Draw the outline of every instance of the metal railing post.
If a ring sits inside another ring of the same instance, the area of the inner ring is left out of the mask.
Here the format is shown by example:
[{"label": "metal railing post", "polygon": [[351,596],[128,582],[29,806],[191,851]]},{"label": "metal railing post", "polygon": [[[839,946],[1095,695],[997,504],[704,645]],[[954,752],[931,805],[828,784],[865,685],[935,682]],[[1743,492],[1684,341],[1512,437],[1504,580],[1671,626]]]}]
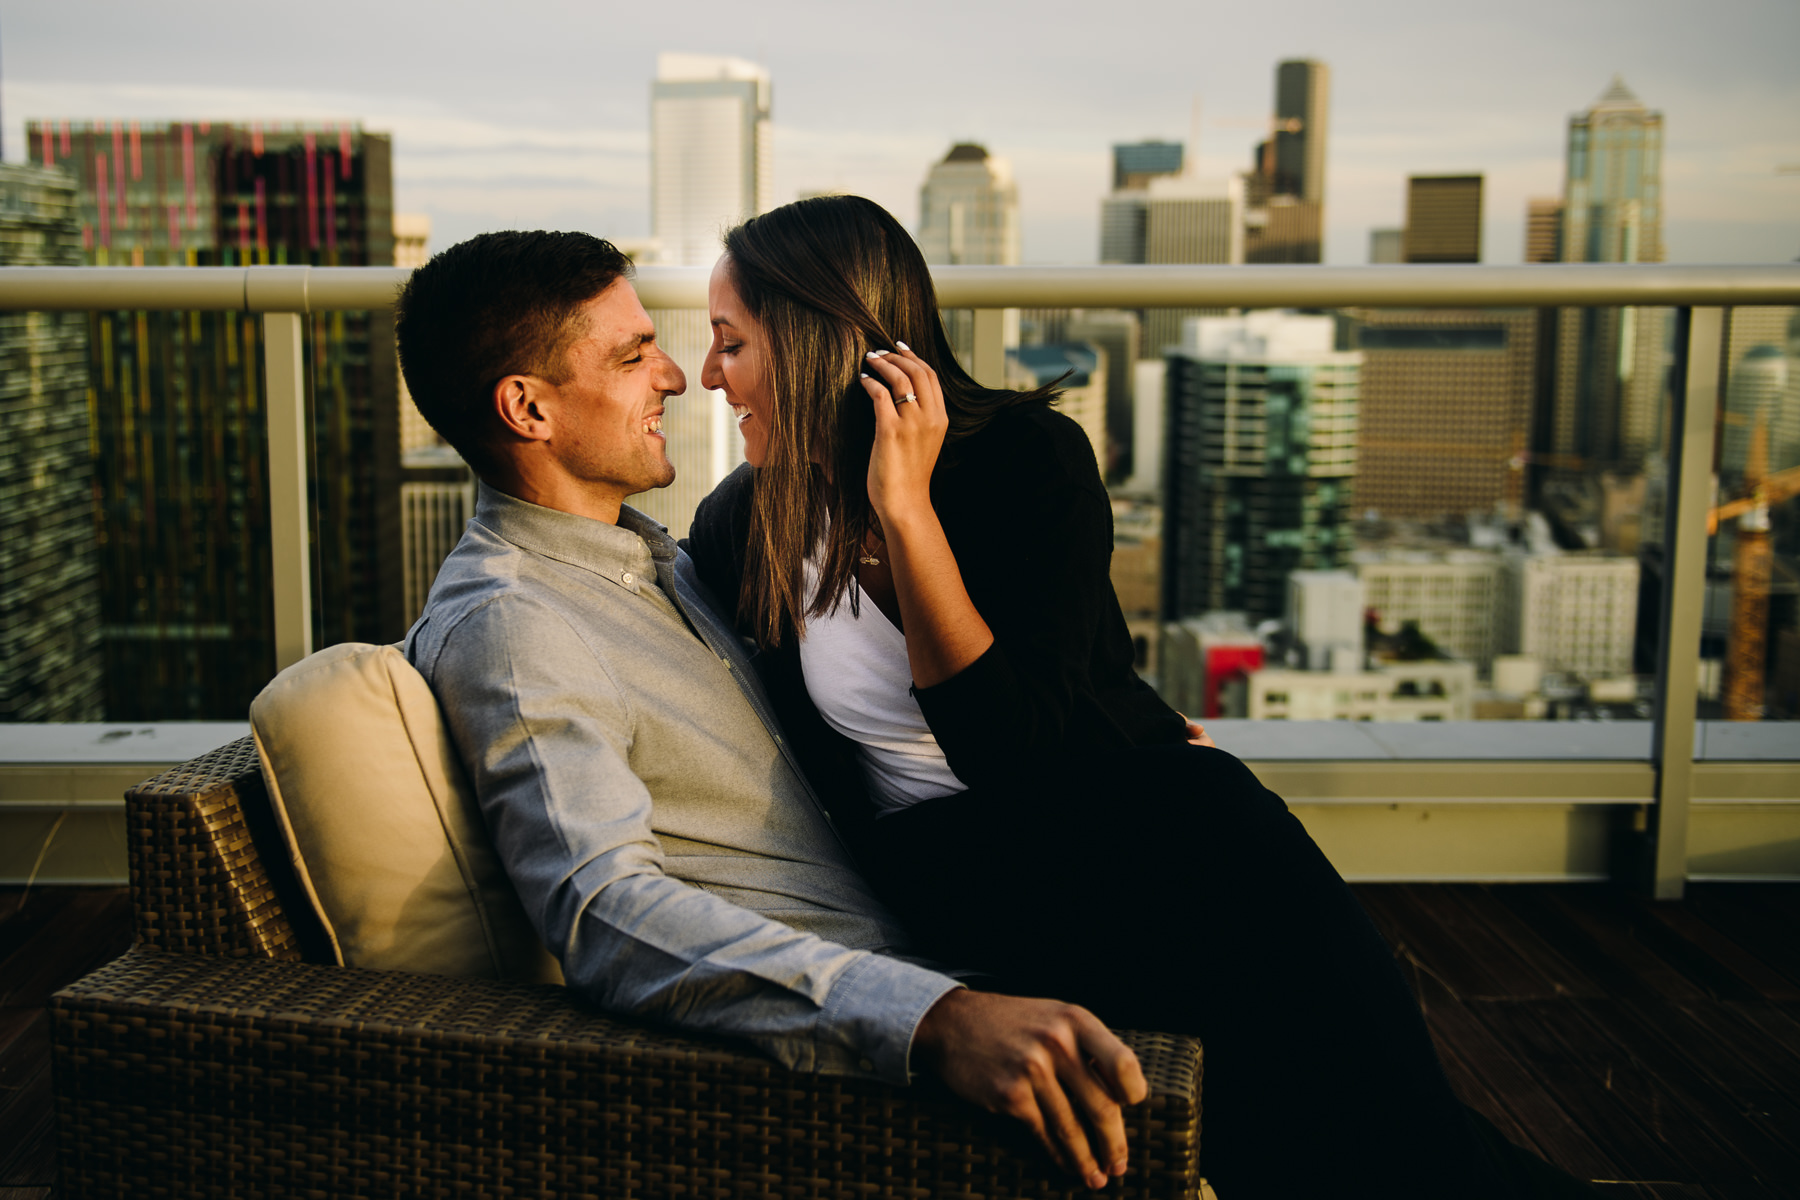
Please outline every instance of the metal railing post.
[{"label": "metal railing post", "polygon": [[303,349],[303,315],[295,312],[268,312],[263,315],[264,357],[267,413],[276,665],[278,672],[308,656],[313,650],[311,556],[307,470],[308,432],[305,401],[306,367]]},{"label": "metal railing post", "polygon": [[972,374],[978,383],[990,388],[1003,388],[1005,384],[1004,309],[978,308],[973,312],[973,333]]},{"label": "metal railing post", "polygon": [[1685,889],[1702,617],[1704,605],[1708,509],[1712,502],[1712,473],[1726,309],[1707,307],[1680,309],[1677,342],[1680,366],[1671,398],[1669,461],[1663,527],[1663,552],[1655,745],[1656,796],[1651,825],[1654,841],[1652,893],[1656,899],[1680,899]]}]

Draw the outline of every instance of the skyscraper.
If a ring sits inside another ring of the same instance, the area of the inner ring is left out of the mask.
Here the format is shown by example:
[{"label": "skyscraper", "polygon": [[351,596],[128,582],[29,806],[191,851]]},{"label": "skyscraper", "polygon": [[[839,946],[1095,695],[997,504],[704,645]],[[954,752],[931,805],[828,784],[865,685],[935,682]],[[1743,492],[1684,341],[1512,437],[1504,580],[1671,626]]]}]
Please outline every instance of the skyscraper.
[{"label": "skyscraper", "polygon": [[1348,566],[1352,545],[1350,515],[1357,456],[1360,352],[1335,350],[1332,318],[1255,311],[1241,317],[1199,318],[1189,322],[1190,338],[1168,356],[1164,491],[1163,619],[1168,622],[1214,610],[1242,610],[1255,619],[1280,618],[1286,609],[1287,575],[1296,569],[1327,570]]},{"label": "skyscraper", "polygon": [[1523,261],[1527,263],[1553,263],[1561,261],[1561,233],[1563,217],[1563,203],[1560,198],[1535,198],[1528,200]]},{"label": "skyscraper", "polygon": [[1245,261],[1253,263],[1321,263],[1325,196],[1325,161],[1329,105],[1329,68],[1316,60],[1289,60],[1278,64],[1271,138],[1258,145],[1252,170],[1246,175]]},{"label": "skyscraper", "polygon": [[[88,317],[105,664],[108,720],[238,718],[274,669],[265,422],[262,411],[258,318],[244,313],[103,312]],[[66,168],[76,177],[81,246],[95,265],[392,265],[394,257],[390,142],[353,125],[175,124],[31,122],[26,129],[35,161]],[[398,492],[398,400],[391,312],[317,313],[309,321],[314,449],[315,640],[393,641],[404,632]]]},{"label": "skyscraper", "polygon": [[[1237,264],[1245,261],[1243,182],[1234,178],[1217,185],[1207,185],[1189,175],[1153,180],[1146,194],[1144,262],[1154,264]],[[1159,356],[1179,340],[1185,321],[1222,310],[1155,308],[1145,310],[1143,354]]]},{"label": "skyscraper", "polygon": [[1115,144],[1112,148],[1113,162],[1113,191],[1102,202],[1100,263],[1146,263],[1145,248],[1148,187],[1156,180],[1180,176],[1184,173],[1185,154],[1182,143],[1151,141],[1147,142]]},{"label": "skyscraper", "polygon": [[[672,265],[711,265],[721,252],[723,232],[771,207],[771,80],[765,68],[737,58],[661,53],[652,92],[651,250],[640,261]],[[662,346],[681,367],[689,383],[686,393],[669,401],[662,424],[677,477],[671,486],[633,497],[630,503],[667,526],[675,537],[685,536],[696,505],[742,458],[742,442],[721,395],[700,387],[701,369],[712,336],[704,310],[650,310]]]},{"label": "skyscraper", "polygon": [[940,264],[980,264],[1017,265],[1021,259],[1018,195],[1010,164],[974,143],[958,143],[929,171],[920,193],[921,212],[918,241],[927,262]]},{"label": "skyscraper", "polygon": [[1114,144],[1113,149],[1113,191],[1142,189],[1153,179],[1184,173],[1184,145],[1178,142],[1146,141],[1147,142]]},{"label": "skyscraper", "polygon": [[[943,159],[931,167],[920,190],[919,246],[928,264],[1016,265],[1022,260],[1018,193],[1009,161],[989,154],[984,146],[967,142],[954,144]],[[951,344],[965,363],[973,347],[972,313],[967,310],[946,310],[943,315]],[[1019,310],[1006,309],[1004,344],[1012,349],[1019,345]]]},{"label": "skyscraper", "polygon": [[1525,503],[1524,454],[1530,444],[1538,324],[1536,310],[1377,310],[1358,310],[1356,344],[1361,352],[1357,501],[1359,510],[1375,509],[1384,517],[1429,518],[1506,509],[1516,514]]},{"label": "skyscraper", "polygon": [[[1558,322],[1555,392],[1548,427],[1540,432],[1540,448],[1565,465],[1636,471],[1654,444],[1666,380],[1667,311],[1662,309],[1587,309],[1563,309]],[[1570,117],[1560,249],[1563,262],[1663,262],[1661,187],[1662,114],[1648,110],[1617,77],[1592,108]]]},{"label": "skyscraper", "polygon": [[1483,176],[1477,175],[1409,176],[1403,256],[1407,263],[1477,263],[1481,261]]},{"label": "skyscraper", "polygon": [[[95,542],[94,477],[88,397],[88,318],[84,313],[0,313],[0,417],[7,434],[0,442],[0,721],[61,722],[95,721],[103,718],[100,581]],[[74,179],[65,172],[26,166],[0,165],[0,266],[80,266],[82,258]]]},{"label": "skyscraper", "polygon": [[771,207],[772,159],[770,145],[771,83],[767,69],[738,58],[666,53],[658,55],[657,77],[652,87],[651,188],[652,235],[659,244],[660,262],[669,265],[710,265],[721,253],[720,235],[728,228]]},{"label": "skyscraper", "polygon": [[1292,196],[1299,200],[1322,206],[1325,201],[1325,164],[1329,87],[1329,71],[1325,64],[1312,60],[1287,60],[1277,66],[1275,101],[1275,128],[1273,136],[1271,194]]}]

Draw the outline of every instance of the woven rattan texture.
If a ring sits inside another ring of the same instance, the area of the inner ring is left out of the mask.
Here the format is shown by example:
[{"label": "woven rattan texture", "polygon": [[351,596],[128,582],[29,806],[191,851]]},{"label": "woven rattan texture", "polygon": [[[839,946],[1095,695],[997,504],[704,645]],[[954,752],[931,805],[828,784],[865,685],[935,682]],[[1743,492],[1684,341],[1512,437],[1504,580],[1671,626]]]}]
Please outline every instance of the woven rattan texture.
[{"label": "woven rattan texture", "polygon": [[[791,1073],[756,1054],[614,1022],[578,1008],[563,989],[259,961],[205,959],[140,949],[59,994],[52,1007],[64,1196],[456,1195],[658,1197],[1071,1197],[1079,1195],[1014,1128],[937,1092]],[[1109,1192],[1136,1197],[1190,1197],[1197,1189],[1199,1047],[1189,1039],[1126,1034],[1145,1063],[1153,1100],[1130,1111],[1133,1167]]]},{"label": "woven rattan texture", "polygon": [[283,911],[253,841],[242,806],[249,795],[261,802],[264,788],[253,740],[246,737],[148,780],[126,793],[131,890],[136,937],[141,943],[180,953],[296,960],[301,957],[295,930]]}]

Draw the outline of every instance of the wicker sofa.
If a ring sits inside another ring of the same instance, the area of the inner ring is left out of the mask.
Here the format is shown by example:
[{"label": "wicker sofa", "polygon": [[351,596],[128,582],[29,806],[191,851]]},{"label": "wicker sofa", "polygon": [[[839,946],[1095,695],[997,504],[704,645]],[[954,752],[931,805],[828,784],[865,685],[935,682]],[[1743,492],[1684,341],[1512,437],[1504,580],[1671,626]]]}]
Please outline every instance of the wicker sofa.
[{"label": "wicker sofa", "polygon": [[[135,948],[57,995],[52,1005],[61,1196],[458,1195],[551,1196],[1040,1197],[1084,1195],[1013,1125],[981,1113],[928,1083],[903,1090],[858,1080],[799,1075],[732,1044],[683,1037],[600,1016],[559,987],[336,967],[286,858],[249,737],[146,781],[126,795]],[[1151,1081],[1150,1101],[1128,1111],[1133,1167],[1109,1192],[1133,1197],[1197,1196],[1200,1047],[1189,1037],[1126,1032]]]}]

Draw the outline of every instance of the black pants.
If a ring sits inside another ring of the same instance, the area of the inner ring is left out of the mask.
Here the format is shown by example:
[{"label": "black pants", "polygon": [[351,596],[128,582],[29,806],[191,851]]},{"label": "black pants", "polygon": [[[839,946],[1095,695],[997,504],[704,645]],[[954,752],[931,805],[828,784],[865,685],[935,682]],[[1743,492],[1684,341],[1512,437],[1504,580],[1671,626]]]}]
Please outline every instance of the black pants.
[{"label": "black pants", "polygon": [[1114,1027],[1193,1033],[1204,1045],[1202,1168],[1225,1200],[1377,1194],[1394,1197],[1514,1196],[1536,1192],[1529,1177],[1553,1170],[1509,1146],[1454,1098],[1418,1008],[1380,933],[1297,819],[1236,757],[1185,743],[1021,768],[1017,782],[927,801],[874,823],[869,855],[878,886],[930,955],[998,975],[1008,991],[1079,1002]]}]

